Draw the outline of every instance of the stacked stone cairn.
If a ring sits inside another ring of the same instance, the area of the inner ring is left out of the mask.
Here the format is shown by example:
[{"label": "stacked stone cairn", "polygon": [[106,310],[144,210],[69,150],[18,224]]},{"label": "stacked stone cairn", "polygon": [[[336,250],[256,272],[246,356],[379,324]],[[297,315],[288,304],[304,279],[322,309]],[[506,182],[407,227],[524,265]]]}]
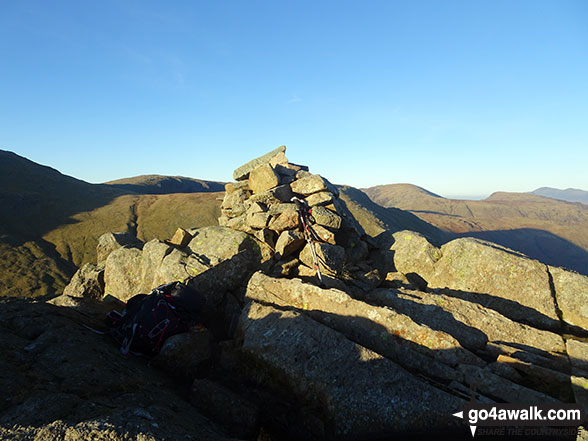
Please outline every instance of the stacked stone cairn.
[{"label": "stacked stone cairn", "polygon": [[339,192],[335,186],[318,174],[310,174],[308,167],[290,163],[285,155],[286,147],[282,146],[234,170],[233,176],[236,182],[225,184],[226,193],[222,203],[219,224],[252,235],[263,244],[273,263],[272,273],[276,276],[311,278],[315,276],[314,262],[310,246],[305,238],[296,205],[291,201],[294,196],[305,200],[312,210],[310,223],[314,238],[314,246],[321,272],[330,286],[335,286],[352,271],[363,271],[356,265],[367,257],[368,251],[367,236],[339,197]]}]

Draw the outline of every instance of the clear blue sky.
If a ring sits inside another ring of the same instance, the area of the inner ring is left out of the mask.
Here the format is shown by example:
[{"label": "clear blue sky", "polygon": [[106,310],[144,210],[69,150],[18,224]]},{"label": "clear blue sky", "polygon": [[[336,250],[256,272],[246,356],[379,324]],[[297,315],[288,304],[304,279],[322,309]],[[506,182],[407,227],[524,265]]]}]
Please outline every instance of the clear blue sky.
[{"label": "clear blue sky", "polygon": [[540,186],[588,188],[588,2],[583,0],[393,1],[125,1],[32,1],[0,0],[0,147],[92,183],[141,174],[164,174],[230,181],[233,168],[284,143],[291,161],[305,164],[334,182],[360,187],[399,182],[413,183],[443,195],[487,195],[494,191],[530,191]]}]

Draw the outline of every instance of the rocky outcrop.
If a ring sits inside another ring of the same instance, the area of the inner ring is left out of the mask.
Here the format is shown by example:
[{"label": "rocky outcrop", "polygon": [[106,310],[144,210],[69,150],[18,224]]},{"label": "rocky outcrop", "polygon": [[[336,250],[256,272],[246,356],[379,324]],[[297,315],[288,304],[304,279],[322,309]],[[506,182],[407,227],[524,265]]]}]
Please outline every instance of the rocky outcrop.
[{"label": "rocky outcrop", "polygon": [[324,427],[325,433],[312,433],[315,438],[351,439],[405,431],[424,432],[451,427],[457,427],[456,421],[447,415],[462,409],[464,402],[458,398],[424,383],[388,359],[344,337],[336,331],[320,324],[298,312],[250,302],[241,316],[240,331],[243,340],[242,349],[249,361],[255,368],[258,378],[268,386],[281,390],[285,388],[297,397],[315,408],[315,412],[326,423]]},{"label": "rocky outcrop", "polygon": [[0,384],[4,394],[0,404],[0,438],[4,440],[70,440],[75,441],[98,440],[125,441],[132,439],[145,441],[189,439],[217,441],[230,439],[222,427],[210,421],[184,400],[172,381],[141,361],[124,359],[117,348],[107,340],[86,328],[82,324],[99,327],[103,310],[94,310],[93,316],[83,316],[69,309],[40,302],[13,300],[0,303],[0,365],[2,369]]},{"label": "rocky outcrop", "polygon": [[539,354],[547,353],[554,357],[565,357],[565,344],[563,339],[560,335],[548,331],[540,330],[524,324],[513,321],[490,308],[441,292],[430,293],[403,289],[378,289],[367,294],[366,300],[385,307],[390,307],[403,312],[433,329],[442,330],[452,335],[465,347],[473,351],[482,353],[487,350],[487,343],[500,342],[504,344],[516,344],[526,347],[527,351],[534,351]]},{"label": "rocky outcrop", "polygon": [[268,164],[275,158],[280,158],[280,154],[284,154],[286,150],[286,146],[281,146],[273,150],[258,158],[252,160],[238,168],[233,172],[233,177],[236,181],[240,181],[248,179],[250,173],[256,168],[261,165]]},{"label": "rocky outcrop", "polygon": [[519,253],[488,242],[472,238],[463,238],[454,240],[442,246],[440,250],[429,244],[424,237],[408,232],[394,234],[395,243],[390,248],[394,253],[394,264],[404,275],[416,274],[424,280],[429,288],[448,288],[454,291],[454,295],[469,301],[487,306],[516,321],[526,323],[539,328],[555,331],[560,331],[561,325],[556,310],[546,266]]},{"label": "rocky outcrop", "polygon": [[292,280],[272,278],[258,272],[251,277],[247,288],[246,297],[252,300],[283,306],[291,306],[304,311],[322,323],[333,328],[352,339],[387,356],[391,356],[400,344],[452,366],[462,363],[485,365],[485,363],[473,354],[461,347],[458,341],[449,334],[420,325],[407,316],[385,307],[376,307],[362,301],[356,300],[343,291],[335,289],[322,289],[296,279]]},{"label": "rocky outcrop", "polygon": [[581,328],[588,331],[588,277],[571,271],[567,271],[561,268],[549,266],[549,272],[552,279],[558,306],[561,312],[563,321],[569,326],[573,328]]},{"label": "rocky outcrop", "polygon": [[[151,364],[191,389],[189,403],[230,435],[250,439],[300,439],[384,439],[404,433],[463,435],[465,424],[451,414],[463,409],[465,401],[521,403],[576,402],[588,407],[588,345],[579,339],[588,335],[584,299],[588,278],[559,268],[550,267],[504,247],[475,239],[456,239],[438,248],[417,232],[401,231],[369,238],[340,198],[337,188],[324,178],[288,161],[283,146],[235,170],[235,182],[227,184],[218,227],[178,230],[170,241],[126,242],[116,235],[104,236],[100,264],[81,267],[63,295],[51,301],[56,305],[80,307],[81,302],[94,300],[80,317],[92,317],[108,295],[123,300],[169,281],[184,280],[207,299],[200,318],[208,330],[196,329],[169,338]],[[87,361],[72,378],[54,364],[71,346],[61,346],[55,354],[48,343],[57,337],[42,330],[53,325],[33,326],[13,315],[7,319],[0,308],[0,325],[13,333],[7,346],[38,356],[55,380],[43,378],[61,402],[71,399],[71,405],[50,404],[52,437],[83,427],[71,415],[86,398],[79,391],[92,395],[108,387],[146,387],[141,377],[120,383],[113,372],[96,373]],[[8,417],[0,416],[0,437],[7,424],[27,420],[41,402],[41,394],[0,404],[0,410],[9,409]],[[310,209],[314,248],[306,242],[292,196],[305,200]],[[0,382],[9,397],[27,389],[27,379],[14,374],[15,382]],[[149,403],[133,409],[139,417],[157,423]],[[1,359],[0,367],[4,373],[13,361],[33,359],[25,354]],[[318,287],[313,249],[318,259],[324,285]],[[65,414],[75,426],[60,426]],[[201,432],[188,432],[198,438],[207,439]],[[156,435],[173,439],[172,435],[159,431]],[[46,362],[44,353],[51,353],[52,361]],[[80,352],[91,360],[89,349]],[[140,393],[137,399],[152,403]]]},{"label": "rocky outcrop", "polygon": [[248,271],[256,268],[261,262],[259,247],[253,238],[244,233],[224,227],[206,227],[189,232],[193,238],[184,249],[176,248],[155,239],[145,244],[142,250],[134,248],[118,248],[107,257],[105,268],[105,295],[110,295],[124,301],[138,293],[147,293],[159,285],[178,280],[186,280],[200,275],[224,261],[230,261],[239,255],[230,270],[231,265],[224,265],[225,274],[218,282],[227,289],[231,289],[243,281]]},{"label": "rocky outcrop", "polygon": [[96,265],[89,263],[87,263],[75,273],[70,282],[64,290],[63,295],[78,298],[84,298],[101,299],[104,291],[104,263]]},{"label": "rocky outcrop", "polygon": [[97,260],[97,264],[103,263],[112,252],[121,247],[132,247],[139,248],[143,245],[137,238],[128,232],[122,233],[105,233],[99,238],[96,250]]}]

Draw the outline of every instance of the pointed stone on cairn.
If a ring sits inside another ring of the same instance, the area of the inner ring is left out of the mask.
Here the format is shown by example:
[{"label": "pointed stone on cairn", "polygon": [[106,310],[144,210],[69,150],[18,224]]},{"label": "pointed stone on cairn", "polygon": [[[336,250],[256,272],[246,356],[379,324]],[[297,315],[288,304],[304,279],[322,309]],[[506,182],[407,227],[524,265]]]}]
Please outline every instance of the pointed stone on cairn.
[{"label": "pointed stone on cairn", "polygon": [[[351,233],[355,238],[365,234],[354,220],[344,204],[339,198],[339,190],[324,177],[309,172],[308,167],[290,163],[285,155],[286,147],[282,145],[276,149],[250,161],[235,170],[233,176],[237,182],[225,184],[226,193],[222,203],[219,224],[250,234],[271,249],[276,261],[276,267],[286,266],[288,275],[307,275],[314,266],[310,249],[306,243],[295,205],[290,201],[294,196],[305,199],[312,209],[311,218],[316,251],[319,258],[319,265],[323,274],[335,276],[341,272],[345,264],[346,251],[341,245],[349,241],[347,237]],[[293,262],[301,266],[292,270]]]}]

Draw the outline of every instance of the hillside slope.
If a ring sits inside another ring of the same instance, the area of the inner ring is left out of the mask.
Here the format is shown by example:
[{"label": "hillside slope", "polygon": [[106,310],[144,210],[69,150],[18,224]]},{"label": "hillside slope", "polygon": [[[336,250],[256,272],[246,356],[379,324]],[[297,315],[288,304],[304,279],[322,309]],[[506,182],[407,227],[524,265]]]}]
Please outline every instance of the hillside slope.
[{"label": "hillside slope", "polygon": [[498,192],[481,201],[456,200],[440,197],[417,187],[404,184],[392,184],[363,190],[375,203],[408,211],[448,233],[453,233],[453,237],[470,236],[488,240],[521,252],[549,264],[566,267],[588,275],[588,206],[578,203],[571,203],[524,193],[514,193]]},{"label": "hillside slope", "polygon": [[[143,241],[157,238],[168,239],[178,226],[189,228],[216,224],[216,219],[220,212],[220,199],[223,194],[208,192],[215,187],[203,181],[193,180],[208,185],[207,193],[142,194],[104,184],[91,184],[63,174],[52,168],[38,164],[11,152],[0,150],[0,221],[0,295],[25,297],[44,295],[53,295],[62,291],[78,265],[94,260],[97,240],[103,233],[112,231],[131,232]],[[149,187],[144,187],[145,193],[149,193]],[[160,178],[159,183],[168,181]],[[163,187],[169,190],[168,184]]]}]

